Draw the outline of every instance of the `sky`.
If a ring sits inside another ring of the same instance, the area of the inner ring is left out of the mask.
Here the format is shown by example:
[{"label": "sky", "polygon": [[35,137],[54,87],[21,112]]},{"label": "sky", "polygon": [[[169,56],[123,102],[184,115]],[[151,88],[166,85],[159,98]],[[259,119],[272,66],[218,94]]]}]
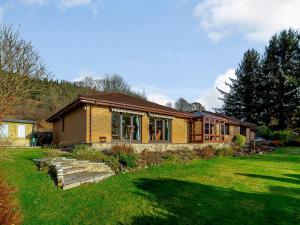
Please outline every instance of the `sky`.
[{"label": "sky", "polygon": [[106,74],[118,73],[131,85],[134,90],[145,92],[149,100],[162,104],[169,102],[174,102],[180,97],[185,97],[189,102],[197,101],[201,103],[208,109],[221,107],[222,103],[218,98],[219,94],[215,87],[228,91],[225,82],[234,77],[234,72],[242,58],[244,52],[250,48],[254,48],[262,52],[270,37],[275,33],[290,27],[300,29],[300,0],[161,0],[0,0],[0,24],[11,24],[20,29],[20,33],[25,40],[31,41],[35,48],[56,78],[72,81],[78,80],[86,76],[101,78]]}]

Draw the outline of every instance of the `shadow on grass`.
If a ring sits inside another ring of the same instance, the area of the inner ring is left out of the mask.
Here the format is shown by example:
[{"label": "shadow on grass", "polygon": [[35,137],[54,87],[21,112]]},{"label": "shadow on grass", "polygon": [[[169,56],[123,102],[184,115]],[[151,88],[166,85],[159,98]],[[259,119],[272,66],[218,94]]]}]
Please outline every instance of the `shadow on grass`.
[{"label": "shadow on grass", "polygon": [[293,224],[300,223],[300,210],[299,208],[300,200],[296,198],[299,197],[299,193],[294,190],[289,191],[295,193],[293,197],[285,195],[273,193],[248,193],[196,183],[189,182],[172,179],[141,179],[135,182],[135,184],[139,191],[135,194],[141,195],[152,203],[152,210],[149,210],[142,216],[132,218],[132,224],[147,224],[151,225],[158,224],[243,224]]},{"label": "shadow on grass", "polygon": [[285,176],[291,177],[297,179],[299,179],[300,181],[300,174],[282,174]]},{"label": "shadow on grass", "polygon": [[[235,174],[243,176],[255,178],[259,178],[268,180],[275,181],[283,182],[287,183],[300,185],[300,179],[296,179],[280,177],[270,176],[266,175],[252,174],[236,173]],[[294,176],[297,174],[285,174],[285,176],[289,176],[294,175]],[[298,174],[297,176],[299,176]]]}]

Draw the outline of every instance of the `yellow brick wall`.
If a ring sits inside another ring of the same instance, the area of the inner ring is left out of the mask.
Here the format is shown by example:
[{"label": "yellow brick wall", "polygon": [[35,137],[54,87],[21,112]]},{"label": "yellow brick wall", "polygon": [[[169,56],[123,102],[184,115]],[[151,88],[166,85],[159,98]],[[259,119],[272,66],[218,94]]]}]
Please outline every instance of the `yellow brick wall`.
[{"label": "yellow brick wall", "polygon": [[250,128],[246,128],[246,141],[250,141]]},{"label": "yellow brick wall", "polygon": [[172,121],[172,143],[177,144],[182,143],[186,143],[188,142],[187,131],[187,121],[185,119],[179,118],[174,118]]},{"label": "yellow brick wall", "polygon": [[[112,121],[112,115],[109,108],[108,107],[104,107],[92,106],[91,109],[91,119],[92,117],[91,124],[91,141],[92,143],[96,143],[100,142],[100,137],[105,137],[106,141],[107,142],[111,142],[112,133],[112,129],[111,125]],[[88,114],[88,119],[89,119],[89,115]],[[88,121],[89,124],[89,120]]]},{"label": "yellow brick wall", "polygon": [[[32,131],[33,129],[33,124],[18,123],[8,122],[4,122],[1,124],[8,124],[8,138],[3,138],[8,141],[4,143],[7,144],[14,146],[30,146],[31,142]],[[19,138],[18,135],[18,125],[25,125],[25,138]]]},{"label": "yellow brick wall", "polygon": [[225,142],[231,142],[234,136],[239,135],[240,133],[240,126],[232,125],[230,123],[229,128],[229,135],[225,135]]},{"label": "yellow brick wall", "polygon": [[149,119],[147,115],[143,115],[145,116],[142,116],[142,143],[148,143],[149,139]]}]

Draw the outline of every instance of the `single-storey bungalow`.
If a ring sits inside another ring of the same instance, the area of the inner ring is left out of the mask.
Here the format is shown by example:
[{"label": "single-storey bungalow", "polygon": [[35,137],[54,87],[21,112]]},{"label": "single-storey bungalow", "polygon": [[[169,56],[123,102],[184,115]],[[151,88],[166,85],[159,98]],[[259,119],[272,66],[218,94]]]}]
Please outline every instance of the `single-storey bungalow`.
[{"label": "single-storey bungalow", "polygon": [[187,145],[209,143],[230,143],[233,137],[238,134],[246,135],[247,141],[254,140],[256,125],[218,114],[206,111],[198,112],[184,112],[148,101],[142,98],[119,93],[109,93],[104,92],[96,94],[83,96],[79,96],[76,100],[72,102],[46,120],[53,123],[53,143],[66,145],[70,144],[87,143],[102,147],[115,144],[126,143],[134,144],[143,148],[150,148],[150,146],[168,145],[183,144]]},{"label": "single-storey bungalow", "polygon": [[13,146],[31,146],[33,131],[34,133],[35,122],[30,120],[11,119],[5,118],[0,124],[0,145]]}]

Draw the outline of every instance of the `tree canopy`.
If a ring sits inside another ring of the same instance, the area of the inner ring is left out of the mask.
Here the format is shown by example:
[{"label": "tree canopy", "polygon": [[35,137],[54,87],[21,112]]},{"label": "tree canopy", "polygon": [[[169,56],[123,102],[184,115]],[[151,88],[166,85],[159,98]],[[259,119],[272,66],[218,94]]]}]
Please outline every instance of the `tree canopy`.
[{"label": "tree canopy", "polygon": [[292,29],[288,29],[274,35],[270,40],[262,56],[254,49],[247,50],[244,55],[236,71],[236,79],[231,79],[231,82],[226,84],[230,87],[229,93],[219,90],[223,96],[222,99],[224,103],[222,108],[218,110],[230,116],[256,123],[270,126],[276,129],[284,129],[290,127],[292,128],[298,125],[300,98],[300,37],[299,32]]}]

